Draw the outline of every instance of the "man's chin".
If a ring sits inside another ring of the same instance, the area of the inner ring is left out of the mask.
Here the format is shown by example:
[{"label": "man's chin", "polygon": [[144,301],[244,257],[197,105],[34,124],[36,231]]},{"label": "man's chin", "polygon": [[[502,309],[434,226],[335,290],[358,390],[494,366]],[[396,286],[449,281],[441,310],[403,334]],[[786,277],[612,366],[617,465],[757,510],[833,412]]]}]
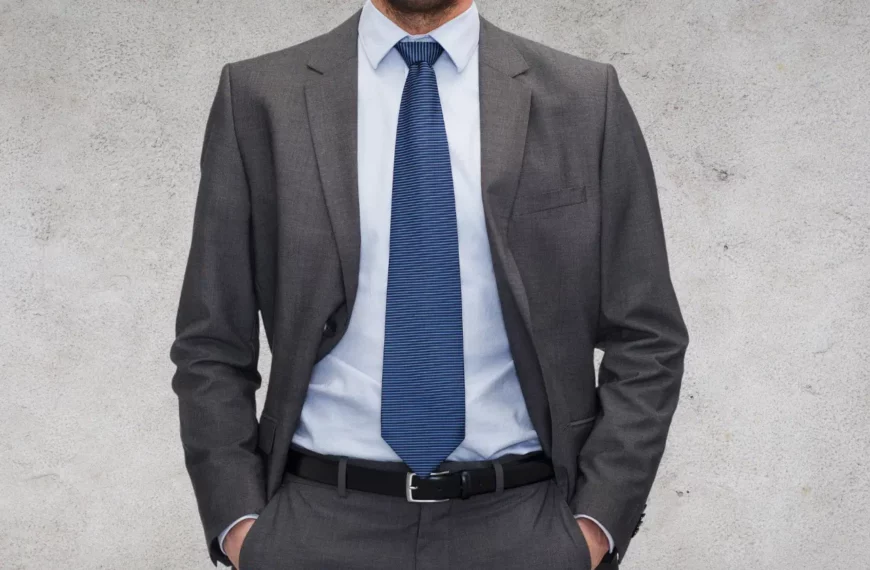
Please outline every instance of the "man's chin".
[{"label": "man's chin", "polygon": [[458,0],[386,0],[390,7],[401,13],[435,13],[443,11],[455,5]]}]

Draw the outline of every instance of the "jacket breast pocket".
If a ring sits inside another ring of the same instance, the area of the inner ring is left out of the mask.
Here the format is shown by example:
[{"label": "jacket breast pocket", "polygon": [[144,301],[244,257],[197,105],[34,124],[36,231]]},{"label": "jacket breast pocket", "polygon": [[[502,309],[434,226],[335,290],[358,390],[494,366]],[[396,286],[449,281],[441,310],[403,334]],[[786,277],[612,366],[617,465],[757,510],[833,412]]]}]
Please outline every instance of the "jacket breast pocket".
[{"label": "jacket breast pocket", "polygon": [[564,188],[539,192],[524,192],[520,190],[514,203],[513,213],[516,215],[522,215],[549,210],[560,207],[585,202],[587,198],[586,189],[586,185],[578,185]]}]

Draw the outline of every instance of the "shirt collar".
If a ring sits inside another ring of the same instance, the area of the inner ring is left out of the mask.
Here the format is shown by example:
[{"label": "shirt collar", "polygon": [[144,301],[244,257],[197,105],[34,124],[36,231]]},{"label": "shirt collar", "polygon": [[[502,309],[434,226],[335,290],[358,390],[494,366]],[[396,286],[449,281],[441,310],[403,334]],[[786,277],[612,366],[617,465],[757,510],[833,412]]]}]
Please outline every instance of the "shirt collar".
[{"label": "shirt collar", "polygon": [[365,53],[372,67],[376,69],[395,44],[405,38],[416,39],[429,37],[439,42],[460,73],[466,67],[479,43],[480,20],[476,4],[473,2],[466,11],[427,34],[416,36],[411,36],[388,18],[372,4],[370,0],[366,0],[360,17],[358,30]]}]

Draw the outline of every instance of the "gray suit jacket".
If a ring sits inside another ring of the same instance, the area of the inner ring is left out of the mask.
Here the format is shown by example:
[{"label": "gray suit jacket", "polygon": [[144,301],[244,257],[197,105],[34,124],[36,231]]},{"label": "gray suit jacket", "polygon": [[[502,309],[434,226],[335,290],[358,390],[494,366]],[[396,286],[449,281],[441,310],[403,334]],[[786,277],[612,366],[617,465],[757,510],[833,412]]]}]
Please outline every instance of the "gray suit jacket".
[{"label": "gray suit jacket", "polygon": [[[575,57],[506,32],[482,18],[480,44],[480,86],[483,202],[498,290],[510,345],[528,410],[543,447],[555,465],[557,481],[573,511],[593,516],[611,532],[619,553],[624,553],[643,511],[659,463],[678,397],[688,336],[671,283],[654,174],[642,134],[612,66]],[[288,49],[224,66],[206,128],[191,245],[181,293],[171,359],[178,367],[171,384],[179,399],[182,442],[212,560],[228,562],[217,547],[216,536],[237,517],[260,511],[278,488],[313,366],[341,340],[354,304],[359,268],[360,238],[356,162],[357,13],[334,30]],[[264,409],[258,423],[254,394],[259,385],[259,310],[273,357]],[[604,349],[597,389],[592,348]]]}]

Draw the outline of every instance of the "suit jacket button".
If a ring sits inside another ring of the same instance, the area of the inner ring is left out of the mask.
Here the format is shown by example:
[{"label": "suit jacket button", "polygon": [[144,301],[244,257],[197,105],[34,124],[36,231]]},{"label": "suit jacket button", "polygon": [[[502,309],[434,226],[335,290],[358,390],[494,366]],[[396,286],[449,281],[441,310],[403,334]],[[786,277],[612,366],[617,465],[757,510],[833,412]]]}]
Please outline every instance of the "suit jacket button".
[{"label": "suit jacket button", "polygon": [[336,326],[333,318],[331,317],[324,323],[322,332],[323,336],[329,338],[335,335],[336,330]]}]

